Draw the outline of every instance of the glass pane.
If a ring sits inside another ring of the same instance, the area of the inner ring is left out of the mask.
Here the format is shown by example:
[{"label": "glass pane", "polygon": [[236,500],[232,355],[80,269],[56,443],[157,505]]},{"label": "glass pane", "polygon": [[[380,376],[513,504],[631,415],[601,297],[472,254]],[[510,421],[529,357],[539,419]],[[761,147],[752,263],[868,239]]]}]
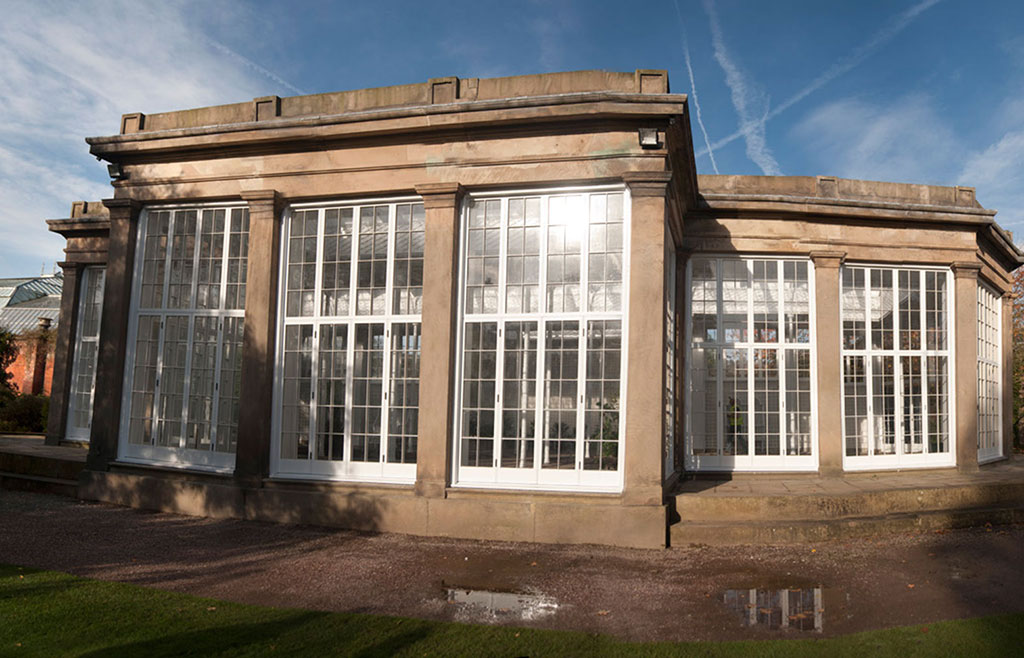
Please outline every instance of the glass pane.
[{"label": "glass pane", "polygon": [[189,377],[190,387],[188,407],[188,421],[185,444],[186,448],[209,450],[211,446],[213,428],[212,424],[213,418],[214,387],[217,362],[218,318],[207,316],[194,318],[191,351],[192,356]]},{"label": "glass pane", "polygon": [[865,357],[848,355],[843,357],[844,369],[844,432],[846,451],[846,456],[866,456],[868,452],[868,401],[867,378],[865,363]]},{"label": "glass pane", "polygon": [[386,299],[388,236],[388,206],[360,207],[356,300],[356,314],[361,315],[381,315],[387,312]]},{"label": "glass pane", "polygon": [[83,287],[83,298],[81,310],[81,320],[82,326],[81,339],[97,339],[99,336],[105,278],[105,269],[91,267],[84,270],[85,279]]},{"label": "glass pane", "polygon": [[622,344],[621,335],[621,321],[617,320],[589,321],[587,333],[587,357],[586,370],[584,448],[583,466],[585,470],[617,470],[619,445],[620,385],[620,368]]},{"label": "glass pane", "polygon": [[796,349],[785,351],[786,385],[786,455],[811,456],[812,427],[811,422],[811,383],[810,349]]},{"label": "glass pane", "polygon": [[167,307],[175,309],[193,308],[192,291],[196,250],[197,213],[193,210],[175,212],[171,242],[170,268],[168,280]]},{"label": "glass pane", "polygon": [[343,460],[345,453],[344,448],[345,426],[347,361],[348,339],[348,325],[321,325],[319,330],[318,365],[316,444],[315,458],[319,460]]},{"label": "glass pane", "polygon": [[842,305],[843,327],[843,348],[848,350],[855,349],[864,349],[866,345],[866,310],[865,287],[865,270],[860,268],[851,268],[847,267],[842,270]]},{"label": "glass pane", "polygon": [[497,323],[466,323],[465,328],[463,363],[463,378],[460,465],[487,467],[493,466],[495,425],[494,421],[496,394]]},{"label": "glass pane", "polygon": [[787,343],[810,343],[810,294],[807,262],[785,261],[783,265],[783,288],[785,316],[785,339]]},{"label": "glass pane", "polygon": [[896,417],[895,413],[896,397],[894,365],[894,357],[886,355],[873,355],[871,361],[872,407],[873,445],[874,455],[889,455],[896,454]]},{"label": "glass pane", "polygon": [[77,438],[87,438],[91,420],[98,347],[98,340],[102,307],[105,270],[101,268],[90,267],[83,270],[83,278],[79,311],[79,341],[73,348],[73,372],[69,394],[69,422],[71,433]]},{"label": "glass pane", "polygon": [[921,349],[920,279],[922,273],[918,271],[898,270],[899,292],[900,350],[916,350]]},{"label": "glass pane", "polygon": [[754,342],[765,343],[775,343],[779,342],[778,331],[779,284],[778,279],[778,263],[774,261],[752,261],[753,279],[752,293],[753,301]]},{"label": "glass pane", "polygon": [[420,314],[422,305],[423,263],[425,236],[425,215],[423,203],[415,204],[399,204],[396,208],[396,222],[395,249],[393,267],[393,299],[392,312],[396,314],[411,315]]},{"label": "glass pane", "polygon": [[231,215],[229,229],[227,263],[228,270],[225,309],[245,309],[245,286],[247,278],[248,241],[249,227],[249,210],[245,208],[236,208],[231,210]]},{"label": "glass pane", "polygon": [[465,296],[466,302],[465,313],[470,314],[498,312],[498,276],[500,260],[501,202],[495,199],[473,201],[469,208],[469,224],[467,232],[467,246]]},{"label": "glass pane", "polygon": [[229,317],[223,319],[222,343],[221,350],[216,441],[215,450],[219,452],[234,453],[236,448],[239,413],[239,399],[241,380],[241,356],[243,341],[244,317]]},{"label": "glass pane", "polygon": [[314,301],[317,251],[318,210],[296,211],[292,216],[289,223],[289,237],[286,280],[286,315],[290,317],[302,316],[306,317],[314,315]]},{"label": "glass pane", "polygon": [[718,350],[694,344],[691,350],[690,366],[691,424],[691,444],[692,454],[696,456],[718,456],[717,430],[718,408],[718,391],[717,387],[718,373]]},{"label": "glass pane", "polygon": [[199,246],[195,307],[199,309],[215,309],[220,307],[220,292],[224,254],[225,209],[209,209],[203,211],[200,226]]},{"label": "glass pane", "polygon": [[154,420],[154,399],[159,351],[160,317],[155,316],[139,316],[132,373],[132,385],[129,428],[129,440],[130,444],[147,445],[152,444]]},{"label": "glass pane", "polygon": [[578,321],[554,321],[546,323],[545,336],[544,390],[544,432],[542,446],[541,467],[545,469],[575,469],[576,412],[578,391],[579,325]]},{"label": "glass pane", "polygon": [[417,453],[420,360],[421,346],[421,325],[417,323],[398,323],[391,326],[391,338],[389,401],[388,444],[387,462],[415,464]]},{"label": "glass pane", "polygon": [[537,197],[510,199],[508,225],[506,236],[507,246],[506,271],[506,312],[511,314],[520,313],[534,313],[539,311],[540,238],[541,234],[540,217],[541,200]]},{"label": "glass pane", "polygon": [[892,270],[871,269],[870,275],[871,325],[871,348],[877,350],[892,350],[894,345],[893,339],[894,307],[893,276]]},{"label": "glass pane", "polygon": [[170,211],[157,211],[148,214],[144,247],[142,281],[140,292],[140,308],[161,308],[163,304],[163,291],[165,280],[166,259],[170,219]]},{"label": "glass pane", "polygon": [[281,459],[308,459],[312,392],[312,371],[313,327],[309,325],[285,326],[282,410],[281,450]]},{"label": "glass pane", "polygon": [[588,265],[588,311],[622,311],[623,249],[623,196],[620,192],[610,194],[594,194],[590,196],[589,248]]},{"label": "glass pane", "polygon": [[748,349],[722,349],[723,403],[724,448],[723,455],[749,455],[749,408]]},{"label": "glass pane", "polygon": [[534,449],[536,433],[538,322],[509,322],[504,325],[504,369],[502,399],[502,421],[501,466],[507,468],[532,468],[534,464]]},{"label": "glass pane", "polygon": [[579,195],[549,197],[549,207],[547,245],[547,261],[546,310],[552,313],[580,311],[579,286],[581,271],[582,237],[587,224],[587,210],[584,206],[584,197]]},{"label": "glass pane", "polygon": [[321,291],[321,315],[328,316],[348,315],[350,311],[350,292],[353,238],[353,208],[335,208],[324,210],[324,238]]},{"label": "glass pane", "polygon": [[722,319],[724,342],[727,344],[746,343],[748,339],[748,315],[750,299],[750,279],[749,264],[743,261],[733,260],[725,260],[721,262],[722,268]]},{"label": "glass pane", "polygon": [[903,441],[904,454],[924,453],[924,448],[922,382],[922,371],[921,364],[922,356],[904,356],[900,358],[902,373]]},{"label": "glass pane", "polygon": [[718,337],[717,326],[717,262],[713,260],[695,259],[692,265],[692,281],[691,285],[692,305],[692,339],[694,343],[705,342],[717,342]]},{"label": "glass pane", "polygon": [[928,453],[945,453],[949,451],[949,414],[948,375],[947,356],[927,356],[926,360],[927,370],[928,435],[929,439],[928,448]]},{"label": "glass pane", "polygon": [[926,350],[947,350],[946,337],[946,272],[928,271],[925,275],[925,291],[926,341]]},{"label": "glass pane", "polygon": [[373,324],[359,324],[354,327],[355,338],[353,356],[353,376],[351,441],[350,460],[356,462],[379,462],[381,455],[381,438],[383,379],[383,360],[385,345],[384,325],[380,323]]},{"label": "glass pane", "polygon": [[754,349],[753,354],[754,400],[754,442],[756,455],[780,455],[780,390],[779,355],[777,349]]},{"label": "glass pane", "polygon": [[167,316],[164,322],[163,349],[161,355],[160,391],[158,405],[157,445],[176,448],[181,446],[183,435],[184,387],[185,383],[185,362],[189,347],[189,318],[185,316]]}]

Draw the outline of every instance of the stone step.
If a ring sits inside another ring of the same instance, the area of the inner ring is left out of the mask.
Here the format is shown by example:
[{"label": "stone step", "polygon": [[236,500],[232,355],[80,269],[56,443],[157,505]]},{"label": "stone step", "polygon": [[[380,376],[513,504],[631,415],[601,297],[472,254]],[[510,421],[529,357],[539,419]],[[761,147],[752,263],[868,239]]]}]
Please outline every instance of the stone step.
[{"label": "stone step", "polygon": [[30,475],[19,473],[13,473],[0,471],[0,489],[19,491],[27,491],[37,493],[46,493],[73,497],[77,497],[78,481],[73,479],[57,478],[35,475]]},{"label": "stone step", "polygon": [[693,545],[790,544],[840,540],[894,533],[911,533],[932,532],[959,528],[1024,523],[1024,505],[1007,507],[988,507],[969,509],[941,510],[850,518],[838,520],[698,522],[680,521],[669,528],[669,545],[677,547]]},{"label": "stone step", "polygon": [[675,509],[681,521],[697,523],[727,523],[738,522],[775,523],[790,521],[815,521],[852,519],[904,514],[916,514],[933,511],[1024,506],[1024,482],[1004,482],[939,487],[890,489],[849,493],[792,493],[769,495],[752,495],[708,493],[683,493],[675,495]]},{"label": "stone step", "polygon": [[77,481],[79,474],[85,466],[84,458],[65,458],[48,455],[29,454],[14,452],[0,452],[0,472],[52,478],[66,480]]}]

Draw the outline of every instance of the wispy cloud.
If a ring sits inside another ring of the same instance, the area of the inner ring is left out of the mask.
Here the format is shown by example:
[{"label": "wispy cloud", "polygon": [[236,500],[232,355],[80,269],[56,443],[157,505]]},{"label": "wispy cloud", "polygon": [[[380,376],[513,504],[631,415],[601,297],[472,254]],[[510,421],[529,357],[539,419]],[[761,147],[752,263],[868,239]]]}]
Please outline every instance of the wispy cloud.
[{"label": "wispy cloud", "polygon": [[[94,199],[111,194],[103,167],[90,157],[83,137],[116,132],[120,115],[132,111],[155,112],[236,101],[272,93],[295,91],[294,86],[224,46],[214,36],[203,31],[207,5],[197,2],[138,3],[134,2],[62,3],[40,0],[6,13],[0,27],[0,89],[4,89],[0,102],[0,208],[0,276],[38,270],[39,262],[60,260],[61,239],[47,231],[42,218],[65,216],[73,199]],[[214,9],[220,18],[231,18],[225,12],[243,15],[251,9],[234,2],[219,2]],[[102,36],[82,26],[103,25]]]},{"label": "wispy cloud", "polygon": [[[764,123],[778,116],[819,89],[853,69],[894,38],[921,14],[942,0],[923,0],[888,20],[871,38],[856,48],[848,55],[840,59],[791,97],[766,113],[760,123],[742,125],[738,130],[706,147],[707,151],[719,149],[741,137],[746,137],[748,132],[764,132]],[[710,0],[705,0],[705,6],[710,5]]]},{"label": "wispy cloud", "polygon": [[793,131],[794,141],[805,147],[809,158],[821,171],[849,178],[947,184],[955,180],[958,172],[958,162],[962,162],[963,148],[947,120],[938,113],[934,99],[924,94],[914,93],[884,104],[877,104],[855,98],[842,99],[825,104],[811,112]]},{"label": "wispy cloud", "polygon": [[685,58],[685,62],[690,82],[691,96],[695,110],[696,118],[706,146],[706,152],[710,159],[714,171],[717,175],[719,172],[706,128],[703,121],[702,116],[691,59],[687,32],[678,0],[674,0],[674,4],[676,12],[680,25],[682,33],[682,41]]},{"label": "wispy cloud", "polygon": [[985,205],[1000,210],[998,220],[1003,226],[1019,232],[1024,230],[1024,160],[1024,129],[1005,133],[1002,138],[984,150],[968,158],[958,181],[962,184],[977,187],[979,200]]},{"label": "wispy cloud", "polygon": [[709,17],[714,57],[725,74],[726,83],[729,88],[732,102],[740,120],[739,134],[745,139],[747,156],[767,175],[782,175],[781,170],[766,142],[765,133],[765,121],[770,105],[767,94],[756,83],[750,82],[731,56],[726,48],[716,9],[712,0],[704,0],[704,7]]}]

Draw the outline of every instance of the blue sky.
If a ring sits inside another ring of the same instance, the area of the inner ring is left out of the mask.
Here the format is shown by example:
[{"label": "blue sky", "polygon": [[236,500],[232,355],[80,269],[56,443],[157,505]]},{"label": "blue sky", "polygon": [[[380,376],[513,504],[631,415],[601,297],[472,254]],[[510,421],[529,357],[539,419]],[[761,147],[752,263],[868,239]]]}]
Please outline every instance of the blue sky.
[{"label": "blue sky", "polygon": [[47,232],[42,219],[67,216],[72,200],[111,197],[104,165],[89,156],[84,137],[116,133],[120,114],[137,111],[148,113],[238,101],[269,94],[292,95],[417,82],[440,76],[485,77],[567,70],[668,68],[672,91],[689,93],[698,170],[702,173],[813,175],[974,186],[983,205],[998,209],[1000,224],[1024,235],[1024,1],[910,0],[839,2],[792,0],[664,0],[647,2],[561,1],[334,2],[138,1],[63,2],[0,0],[0,200],[0,276],[34,274],[61,259],[62,239]]}]

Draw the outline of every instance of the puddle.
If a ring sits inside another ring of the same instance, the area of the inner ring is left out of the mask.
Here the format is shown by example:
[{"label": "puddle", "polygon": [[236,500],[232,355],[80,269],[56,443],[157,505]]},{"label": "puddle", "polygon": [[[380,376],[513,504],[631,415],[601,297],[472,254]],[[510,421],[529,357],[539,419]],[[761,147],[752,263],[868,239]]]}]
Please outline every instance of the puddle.
[{"label": "puddle", "polygon": [[507,621],[533,621],[548,617],[558,612],[559,604],[555,599],[542,594],[515,592],[502,592],[477,589],[446,588],[447,603],[458,607],[455,618],[466,621],[498,622]]},{"label": "puddle", "polygon": [[825,611],[824,598],[824,587],[803,587],[801,588],[769,589],[727,589],[723,596],[723,601],[727,607],[738,614],[744,626],[776,630],[784,630],[791,629],[799,631],[823,633]]}]

